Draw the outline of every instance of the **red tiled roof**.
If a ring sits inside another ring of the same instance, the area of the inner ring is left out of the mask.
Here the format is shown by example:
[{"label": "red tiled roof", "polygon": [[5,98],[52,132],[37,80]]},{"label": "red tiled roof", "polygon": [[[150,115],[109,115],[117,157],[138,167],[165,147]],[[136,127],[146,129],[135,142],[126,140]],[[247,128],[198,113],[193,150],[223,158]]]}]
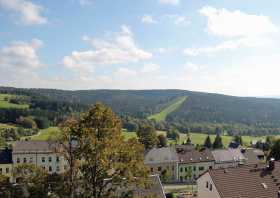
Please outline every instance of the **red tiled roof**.
[{"label": "red tiled roof", "polygon": [[278,198],[278,192],[280,189],[280,162],[275,162],[275,167],[273,171],[269,171],[265,165],[255,165],[243,166],[236,168],[209,170],[209,173],[221,197],[222,198]]}]

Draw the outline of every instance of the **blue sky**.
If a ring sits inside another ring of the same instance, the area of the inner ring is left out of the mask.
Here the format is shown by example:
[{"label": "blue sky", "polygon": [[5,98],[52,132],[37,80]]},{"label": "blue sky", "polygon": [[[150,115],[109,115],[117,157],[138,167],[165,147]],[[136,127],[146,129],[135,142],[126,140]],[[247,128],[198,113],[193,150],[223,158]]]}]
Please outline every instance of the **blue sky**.
[{"label": "blue sky", "polygon": [[279,1],[273,0],[149,0],[67,0],[60,1],[27,0],[0,0],[0,84],[5,86],[74,89],[162,89],[172,88],[219,93],[242,96],[261,96],[280,95],[280,52],[279,45],[280,39],[279,28],[280,24]]}]

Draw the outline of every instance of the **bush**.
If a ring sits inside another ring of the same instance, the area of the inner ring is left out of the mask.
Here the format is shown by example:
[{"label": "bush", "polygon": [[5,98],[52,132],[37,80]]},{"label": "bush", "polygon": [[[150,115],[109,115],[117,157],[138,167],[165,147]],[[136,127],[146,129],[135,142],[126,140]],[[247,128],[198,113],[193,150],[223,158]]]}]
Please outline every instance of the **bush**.
[{"label": "bush", "polygon": [[50,123],[48,119],[44,117],[38,117],[33,120],[36,122],[38,128],[41,129],[45,129],[49,127],[50,125]]}]

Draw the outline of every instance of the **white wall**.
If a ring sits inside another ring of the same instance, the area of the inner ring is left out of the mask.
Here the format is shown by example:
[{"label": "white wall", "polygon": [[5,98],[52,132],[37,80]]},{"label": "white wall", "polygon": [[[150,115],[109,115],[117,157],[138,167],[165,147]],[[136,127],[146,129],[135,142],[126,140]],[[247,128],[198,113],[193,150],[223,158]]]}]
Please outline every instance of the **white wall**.
[{"label": "white wall", "polygon": [[[198,178],[197,182],[198,190],[198,198],[221,198],[214,184],[214,183],[211,178],[209,173],[207,172],[199,178]],[[212,190],[210,190],[210,185],[212,185]],[[208,181],[208,187],[207,189],[206,184]]]},{"label": "white wall", "polygon": [[[17,164],[28,163],[30,163],[41,167],[51,174],[52,173],[63,173],[68,167],[67,162],[65,161],[63,156],[56,153],[13,153],[13,162],[16,167]],[[42,161],[42,158],[45,158],[45,162]],[[50,161],[49,162],[49,157],[52,160]],[[25,162],[24,163],[24,158],[27,161]],[[57,160],[57,156],[59,160],[58,162]],[[20,162],[18,163],[18,158]],[[51,167],[51,170],[48,168]]]}]

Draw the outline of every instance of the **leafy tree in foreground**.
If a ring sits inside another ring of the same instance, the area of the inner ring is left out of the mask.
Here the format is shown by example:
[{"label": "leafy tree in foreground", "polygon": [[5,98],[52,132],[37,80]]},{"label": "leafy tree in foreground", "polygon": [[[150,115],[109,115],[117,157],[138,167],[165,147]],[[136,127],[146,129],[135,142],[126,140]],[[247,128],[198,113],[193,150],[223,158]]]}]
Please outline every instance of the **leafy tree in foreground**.
[{"label": "leafy tree in foreground", "polygon": [[278,140],[274,143],[274,144],[271,149],[271,151],[268,157],[268,159],[273,158],[277,161],[280,160],[280,139]]},{"label": "leafy tree in foreground", "polygon": [[72,139],[76,141],[76,146],[74,150],[74,159],[81,159],[78,168],[80,172],[79,188],[80,194],[79,196],[86,197],[103,198],[112,197],[117,187],[125,187],[132,183],[141,185],[146,183],[147,171],[143,162],[143,154],[144,150],[142,145],[135,138],[125,141],[121,131],[121,122],[112,111],[112,110],[99,103],[97,103],[77,121],[70,122],[66,131]]},{"label": "leafy tree in foreground", "polygon": [[147,125],[143,125],[142,127],[141,125],[139,131],[137,131],[137,135],[139,139],[139,142],[143,144],[146,150],[148,149],[152,149],[154,147],[158,144],[158,140],[157,136],[156,131],[153,126]]},{"label": "leafy tree in foreground", "polygon": [[217,134],[214,141],[213,145],[213,149],[218,149],[223,148],[223,145],[221,136],[218,134]]},{"label": "leafy tree in foreground", "polygon": [[17,182],[20,186],[20,190],[22,194],[19,194],[19,197],[46,197],[47,193],[47,185],[46,180],[47,176],[47,172],[42,169],[43,168],[37,167],[33,164],[21,164],[14,167],[13,172],[13,178],[17,178]]},{"label": "leafy tree in foreground", "polygon": [[208,135],[205,140],[204,144],[204,148],[205,147],[209,149],[213,148],[212,147],[212,144],[210,136]]}]

